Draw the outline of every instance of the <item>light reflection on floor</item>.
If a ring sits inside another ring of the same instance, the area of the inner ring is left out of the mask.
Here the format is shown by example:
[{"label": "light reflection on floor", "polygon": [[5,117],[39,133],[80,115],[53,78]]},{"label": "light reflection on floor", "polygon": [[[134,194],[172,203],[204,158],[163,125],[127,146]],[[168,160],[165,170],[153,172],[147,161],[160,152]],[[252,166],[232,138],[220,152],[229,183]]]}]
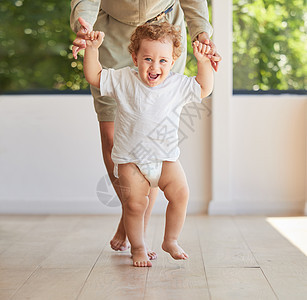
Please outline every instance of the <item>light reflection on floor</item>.
[{"label": "light reflection on floor", "polygon": [[287,239],[295,246],[299,249],[307,256],[307,217],[270,217],[266,219],[275,229]]}]

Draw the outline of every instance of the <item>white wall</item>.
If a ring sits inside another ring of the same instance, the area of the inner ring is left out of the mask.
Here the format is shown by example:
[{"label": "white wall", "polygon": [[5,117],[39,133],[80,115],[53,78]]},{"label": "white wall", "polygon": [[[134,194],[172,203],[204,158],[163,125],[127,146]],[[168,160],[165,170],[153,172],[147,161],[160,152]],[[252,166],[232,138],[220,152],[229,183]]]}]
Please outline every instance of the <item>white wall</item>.
[{"label": "white wall", "polygon": [[[305,215],[307,215],[307,136],[306,139],[306,146],[305,144],[306,150],[306,167],[305,184]],[[307,103],[304,105],[306,105],[305,110],[305,123],[306,137],[307,135]]]},{"label": "white wall", "polygon": [[[17,96],[0,96],[0,213],[117,213],[121,211],[118,200],[108,180],[107,173],[102,161],[98,124],[90,95],[75,96],[71,95],[31,95]],[[211,155],[210,141],[211,129],[211,120],[210,109],[203,105],[193,106],[187,106],[182,119],[181,130],[183,139],[180,145],[182,150],[181,161],[186,171],[191,191],[190,203],[188,211],[194,213],[206,211],[211,195],[210,169]],[[157,214],[164,211],[166,202],[161,193],[154,209]]]},{"label": "white wall", "polygon": [[231,168],[232,204],[235,213],[278,214],[283,215],[294,214],[303,214],[306,200],[306,159],[307,155],[306,146],[307,127],[306,118],[307,97],[286,95],[279,96],[235,96],[232,100],[231,121]]},{"label": "white wall", "polygon": [[[212,2],[212,15],[214,31],[213,39],[223,59],[215,78],[215,86],[213,94],[212,147],[212,192],[213,196],[209,206],[209,214],[263,214],[284,215],[303,214],[307,198],[307,168],[306,159],[307,155],[306,144],[307,126],[306,122],[307,110],[306,106],[307,96],[292,96],[288,95],[278,96],[232,96],[232,78],[233,74],[232,55],[232,1],[226,0],[220,0]],[[307,206],[305,211],[307,215]]]},{"label": "white wall", "polygon": [[[307,96],[282,95],[276,96],[271,95],[255,96],[242,95],[231,97],[227,113],[230,121],[228,131],[213,146],[213,157],[215,153],[215,148],[223,149],[223,145],[230,141],[230,145],[226,149],[230,167],[229,180],[230,192],[228,198],[213,198],[209,207],[210,214],[255,214],[278,215],[302,215],[307,201],[306,193],[307,189],[307,117]],[[223,166],[217,165],[217,174],[223,172]],[[216,113],[220,113],[214,109],[215,102],[213,102],[213,119]],[[212,100],[219,101],[219,97]],[[219,181],[218,176],[215,180]]]},{"label": "white wall", "polygon": [[[39,95],[29,96],[0,96],[0,213],[120,213],[119,203],[107,179],[106,171],[102,162],[98,126],[90,95],[55,95],[45,96]],[[303,214],[306,201],[307,183],[307,149],[306,145],[307,127],[307,97],[286,95],[280,96],[251,96],[244,95],[231,98],[230,137],[230,199],[210,202],[210,214],[260,214],[283,215]],[[186,172],[191,190],[189,213],[206,212],[211,196],[211,106],[210,102],[197,107],[189,106],[182,116],[181,129],[183,140],[180,144],[181,150],[181,161]],[[167,205],[161,193],[154,209],[154,213],[162,213]]]},{"label": "white wall", "polygon": [[[191,192],[189,207],[189,213],[206,212],[210,198],[209,214],[262,214],[279,215],[300,214],[307,213],[307,149],[306,145],[307,127],[307,96],[232,96],[232,0],[213,1],[213,14],[214,40],[223,58],[216,76],[215,90],[213,96],[213,114],[205,106],[191,107],[182,118],[181,128],[183,136],[187,136],[180,145],[182,151],[181,160],[187,175]],[[0,96],[0,212],[5,213],[119,213],[120,209],[109,182],[102,162],[98,127],[90,96],[37,96]],[[159,213],[164,211],[166,202],[160,193],[154,212]]]}]

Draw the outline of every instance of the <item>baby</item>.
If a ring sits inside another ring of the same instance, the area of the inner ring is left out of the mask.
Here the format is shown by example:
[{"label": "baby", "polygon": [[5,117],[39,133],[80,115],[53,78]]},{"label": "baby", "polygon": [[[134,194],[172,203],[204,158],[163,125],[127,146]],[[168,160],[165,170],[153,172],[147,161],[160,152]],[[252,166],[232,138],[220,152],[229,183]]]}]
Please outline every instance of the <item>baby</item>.
[{"label": "baby", "polygon": [[162,249],[167,252],[175,259],[187,259],[188,255],[178,244],[177,240],[184,224],[189,194],[189,190],[185,174],[178,159],[180,153],[178,145],[178,130],[181,110],[185,104],[192,102],[199,102],[211,93],[213,86],[213,74],[209,57],[210,47],[197,41],[193,43],[193,51],[197,60],[198,72],[196,77],[189,77],[171,72],[172,66],[181,53],[181,35],[180,30],[166,22],[155,24],[145,24],[137,27],[131,38],[129,48],[136,70],[129,67],[116,70],[112,69],[102,69],[98,59],[98,49],[103,41],[104,33],[95,31],[90,33],[84,57],[84,73],[87,80],[90,84],[100,89],[101,95],[112,96],[117,102],[117,111],[115,121],[114,144],[112,151],[112,159],[114,163],[114,175],[118,178],[123,206],[125,227],[131,246],[131,251],[134,267],[148,267],[153,266],[147,254],[144,239],[144,216],[148,203],[148,195],[151,187],[159,186],[168,201],[166,216],[165,232]]}]

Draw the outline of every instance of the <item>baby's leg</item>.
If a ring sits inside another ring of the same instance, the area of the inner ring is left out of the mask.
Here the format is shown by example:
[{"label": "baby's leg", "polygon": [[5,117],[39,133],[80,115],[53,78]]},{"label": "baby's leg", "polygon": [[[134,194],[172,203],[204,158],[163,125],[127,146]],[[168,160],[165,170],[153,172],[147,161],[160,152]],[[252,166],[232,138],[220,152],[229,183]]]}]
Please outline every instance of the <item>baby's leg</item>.
[{"label": "baby's leg", "polygon": [[163,162],[162,172],[161,177],[159,182],[159,186],[164,193],[169,202],[167,207],[165,233],[162,249],[170,254],[175,259],[187,259],[188,255],[184,251],[177,243],[178,237],[183,227],[186,215],[186,211],[189,194],[189,190],[185,174],[178,160],[175,162]]},{"label": "baby's leg", "polygon": [[120,187],[121,189],[122,201],[124,208],[124,223],[127,235],[131,245],[131,252],[134,266],[139,267],[151,267],[152,265],[147,254],[144,239],[144,215],[148,205],[148,196],[150,189],[149,183],[148,182],[141,173],[135,164],[130,163],[128,164],[122,164],[118,165],[118,170]]}]

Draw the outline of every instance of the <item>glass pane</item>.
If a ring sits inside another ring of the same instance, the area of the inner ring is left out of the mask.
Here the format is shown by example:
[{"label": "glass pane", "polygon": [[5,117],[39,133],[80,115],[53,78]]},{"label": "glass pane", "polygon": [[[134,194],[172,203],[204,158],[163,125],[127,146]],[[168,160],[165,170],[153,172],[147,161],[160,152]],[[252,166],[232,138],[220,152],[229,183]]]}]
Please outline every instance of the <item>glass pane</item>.
[{"label": "glass pane", "polygon": [[307,9],[306,0],[281,0],[277,1],[269,0],[233,0],[233,88],[241,90],[269,90],[273,89],[282,90],[307,90]]},{"label": "glass pane", "polygon": [[0,92],[54,90],[66,90],[64,89],[76,90],[89,86],[83,76],[81,58],[77,61],[74,60],[71,53],[70,46],[75,35],[71,30],[69,25],[70,1],[66,0],[27,1],[19,0],[12,1],[6,0],[1,0],[0,5],[0,18],[1,22],[0,35]]}]

